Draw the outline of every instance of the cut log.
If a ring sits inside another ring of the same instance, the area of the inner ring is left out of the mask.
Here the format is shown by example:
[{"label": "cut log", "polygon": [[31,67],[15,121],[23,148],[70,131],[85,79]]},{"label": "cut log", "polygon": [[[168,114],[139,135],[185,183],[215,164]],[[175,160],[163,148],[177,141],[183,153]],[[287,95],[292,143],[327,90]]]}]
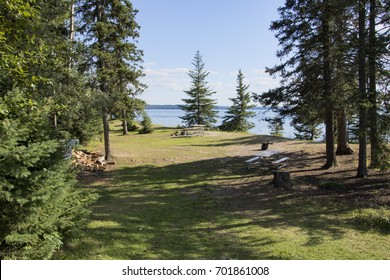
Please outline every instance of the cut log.
[{"label": "cut log", "polygon": [[291,190],[290,172],[280,171],[276,171],[275,170],[274,175],[273,183],[276,188],[281,188]]},{"label": "cut log", "polygon": [[107,163],[102,153],[100,152],[91,152],[79,150],[73,150],[73,155],[74,159],[72,163],[73,166],[78,167],[85,171],[89,171],[93,172],[98,171],[105,171]]},{"label": "cut log", "polygon": [[98,157],[95,162],[98,163],[100,163],[102,166],[105,161],[105,157],[103,156],[99,157]]}]

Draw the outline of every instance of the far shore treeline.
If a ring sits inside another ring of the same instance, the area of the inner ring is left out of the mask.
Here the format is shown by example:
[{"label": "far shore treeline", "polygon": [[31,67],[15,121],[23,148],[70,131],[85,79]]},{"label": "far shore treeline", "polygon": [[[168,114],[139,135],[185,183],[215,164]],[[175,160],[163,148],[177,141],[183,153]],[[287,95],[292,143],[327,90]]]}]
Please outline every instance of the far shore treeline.
[{"label": "far shore treeline", "polygon": [[[180,109],[181,104],[166,104],[162,105],[152,104],[148,104],[147,106],[146,104],[146,109],[167,109],[165,110],[174,109]],[[222,110],[227,109],[230,107],[228,106],[215,106],[214,108],[217,110]],[[253,107],[252,110],[266,110],[271,109],[268,107]]]}]

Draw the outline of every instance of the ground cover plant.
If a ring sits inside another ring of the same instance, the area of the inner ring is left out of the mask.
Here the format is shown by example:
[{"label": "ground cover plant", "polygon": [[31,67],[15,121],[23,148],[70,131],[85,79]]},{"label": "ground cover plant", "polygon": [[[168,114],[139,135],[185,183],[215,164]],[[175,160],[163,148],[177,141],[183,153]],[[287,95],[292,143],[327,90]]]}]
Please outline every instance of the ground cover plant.
[{"label": "ground cover plant", "polygon": [[[112,134],[112,152],[118,164],[112,170],[104,173],[84,173],[80,178],[85,187],[99,193],[100,198],[91,208],[93,213],[87,225],[80,234],[69,239],[54,258],[61,259],[390,259],[389,211],[390,199],[390,172],[370,170],[371,176],[365,179],[357,179],[355,175],[358,158],[357,154],[338,157],[339,166],[328,170],[321,169],[325,159],[325,144],[241,133],[209,132],[203,137],[175,138],[169,136],[176,130],[159,127],[151,134],[141,135],[135,133],[123,136],[118,122]],[[269,172],[247,171],[244,161],[257,152],[266,138],[272,142],[272,149],[277,149],[291,158],[286,168],[291,174],[293,190],[276,189],[270,183],[272,176]],[[91,150],[103,149],[102,143],[94,142],[87,148]]]}]

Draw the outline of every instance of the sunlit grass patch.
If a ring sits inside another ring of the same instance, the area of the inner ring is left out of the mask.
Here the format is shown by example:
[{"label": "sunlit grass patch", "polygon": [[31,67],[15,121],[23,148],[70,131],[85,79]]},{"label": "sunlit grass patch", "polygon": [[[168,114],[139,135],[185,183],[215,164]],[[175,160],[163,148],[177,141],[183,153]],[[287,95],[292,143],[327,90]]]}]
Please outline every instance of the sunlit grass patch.
[{"label": "sunlit grass patch", "polygon": [[[367,209],[357,208],[355,201],[343,201],[329,197],[329,193],[338,197],[340,188],[352,192],[346,182],[327,178],[311,181],[317,195],[303,192],[275,189],[270,183],[273,175],[247,171],[244,161],[257,152],[264,137],[242,133],[225,133],[213,132],[203,137],[183,138],[170,138],[173,130],[156,128],[155,132],[149,135],[132,134],[124,136],[114,130],[111,136],[113,154],[117,163],[114,169],[101,175],[94,183],[89,182],[88,187],[99,192],[100,198],[91,208],[93,213],[87,226],[79,236],[70,240],[58,257],[68,259],[390,259],[390,234],[372,228],[382,227],[389,210]],[[296,177],[304,173],[299,170],[291,175],[296,185],[305,179]],[[102,150],[103,143],[97,142],[87,149]],[[290,143],[282,142],[278,149],[286,149]],[[277,145],[278,139],[274,139],[273,149]]]},{"label": "sunlit grass patch", "polygon": [[104,228],[108,228],[112,229],[115,228],[119,228],[123,227],[117,222],[113,221],[107,221],[95,220],[93,221],[92,221],[86,226],[90,229]]}]

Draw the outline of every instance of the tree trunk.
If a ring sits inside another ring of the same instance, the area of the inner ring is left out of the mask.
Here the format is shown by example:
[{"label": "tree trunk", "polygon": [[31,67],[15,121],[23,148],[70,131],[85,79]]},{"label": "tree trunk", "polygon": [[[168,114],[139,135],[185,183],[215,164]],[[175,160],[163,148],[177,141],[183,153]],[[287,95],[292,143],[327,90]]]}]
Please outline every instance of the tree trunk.
[{"label": "tree trunk", "polygon": [[338,111],[337,127],[337,149],[336,154],[339,155],[349,155],[354,153],[354,152],[350,147],[348,143],[347,122],[346,112],[344,108],[343,108]]},{"label": "tree trunk", "polygon": [[124,108],[122,111],[122,121],[123,131],[123,135],[127,135],[128,134],[127,123],[126,111]]},{"label": "tree trunk", "polygon": [[55,129],[59,128],[58,127],[58,122],[57,113],[54,113],[53,118],[53,124]]},{"label": "tree trunk", "polygon": [[111,160],[111,150],[110,143],[109,130],[108,113],[105,111],[103,111],[103,117],[102,115],[103,125],[104,140],[105,154],[105,159],[107,160]]},{"label": "tree trunk", "polygon": [[335,142],[334,135],[334,112],[333,114],[334,107],[333,103],[334,101],[332,97],[331,78],[330,48],[330,41],[329,20],[330,16],[329,9],[326,5],[322,21],[323,35],[322,33],[323,53],[323,79],[325,108],[326,144],[326,162],[324,166],[327,169],[337,165],[336,160],[334,142]]},{"label": "tree trunk", "polygon": [[365,25],[366,17],[365,0],[359,0],[359,42],[358,55],[359,67],[358,71],[359,85],[359,157],[358,164],[357,177],[363,178],[368,176],[367,163],[367,108],[366,104],[367,100],[366,87],[366,41]]},{"label": "tree trunk", "polygon": [[[69,40],[71,47],[71,51],[72,49],[72,44],[74,40],[74,35],[75,31],[74,27],[75,13],[74,0],[72,0],[70,4],[71,5],[70,9],[69,22]],[[70,55],[69,58],[68,66],[70,70],[72,67],[72,55]]]},{"label": "tree trunk", "polygon": [[370,105],[369,110],[370,132],[371,154],[371,167],[378,167],[380,164],[380,148],[378,130],[378,116],[377,112],[378,108],[377,103],[378,95],[376,89],[376,33],[375,29],[376,9],[376,0],[370,0],[369,28],[368,59],[369,83],[369,99]]},{"label": "tree trunk", "polygon": [[70,42],[73,42],[74,40],[74,26],[75,12],[74,1],[72,0],[71,2],[70,13],[69,32],[69,38]]},{"label": "tree trunk", "polygon": [[274,176],[273,183],[276,188],[281,188],[291,190],[290,172],[279,171],[275,171],[274,174]]}]

